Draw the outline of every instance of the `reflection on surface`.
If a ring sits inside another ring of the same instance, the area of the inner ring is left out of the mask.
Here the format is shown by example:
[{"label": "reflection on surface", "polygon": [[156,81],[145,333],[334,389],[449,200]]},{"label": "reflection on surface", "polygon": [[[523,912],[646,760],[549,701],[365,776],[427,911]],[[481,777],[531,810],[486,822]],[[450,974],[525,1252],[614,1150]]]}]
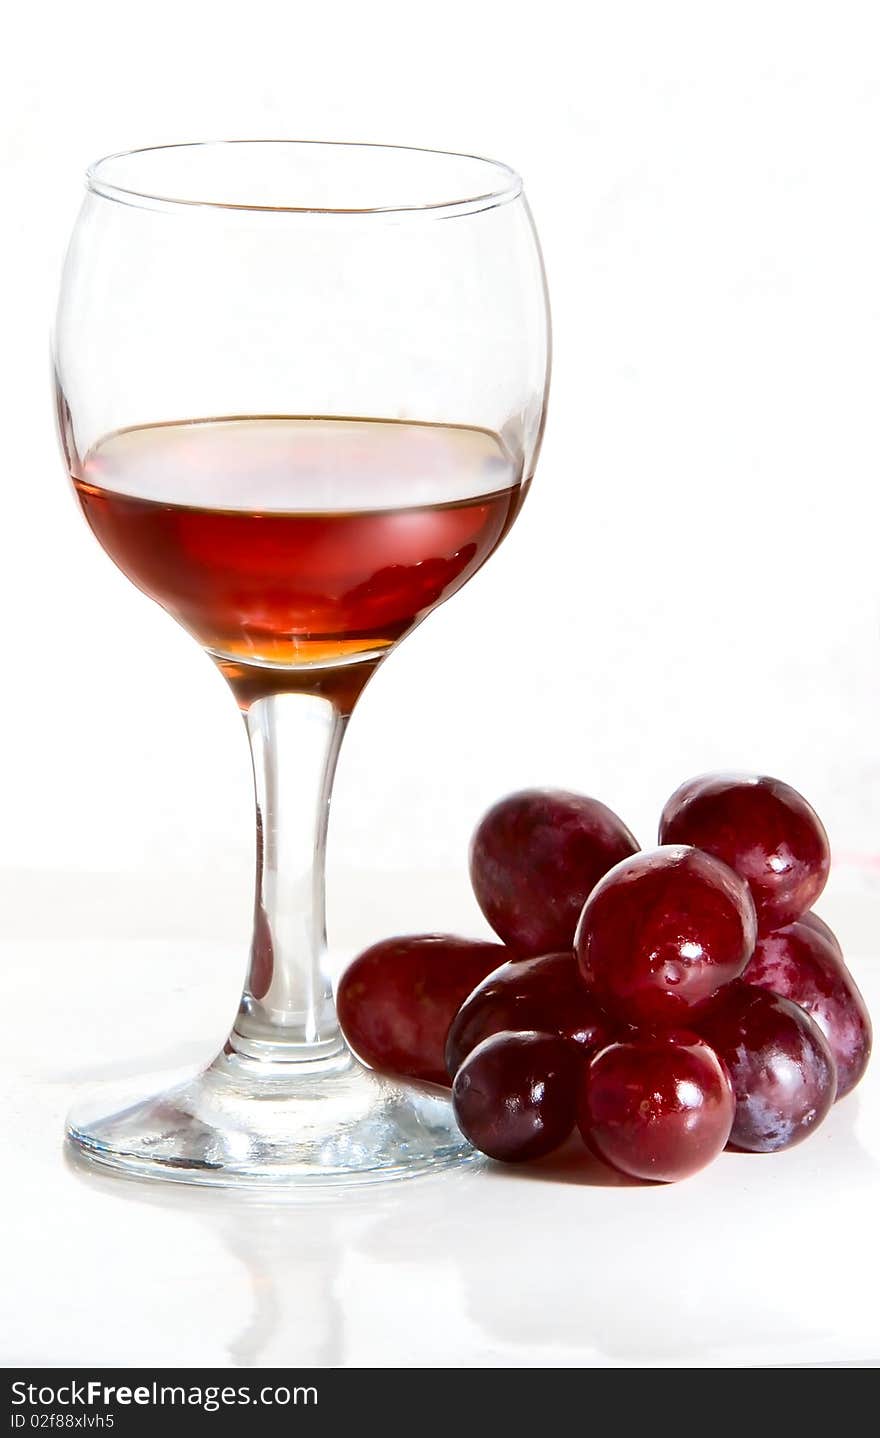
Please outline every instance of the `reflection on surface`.
[{"label": "reflection on surface", "polygon": [[[199,1221],[245,1271],[252,1300],[251,1312],[234,1315],[225,1347],[230,1364],[247,1367],[298,1365],[320,1367],[345,1366],[353,1361],[347,1354],[346,1318],[349,1310],[343,1280],[350,1257],[361,1251],[363,1238],[375,1224],[395,1230],[405,1225],[413,1192],[428,1185],[437,1201],[437,1183],[442,1180],[446,1199],[470,1174],[465,1170],[403,1181],[383,1189],[313,1190],[271,1200],[253,1193],[146,1182],[101,1172],[67,1144],[64,1151],[67,1170],[85,1185],[118,1202],[157,1209]],[[367,1285],[366,1296],[381,1302],[384,1276],[378,1271]]]},{"label": "reflection on surface", "polygon": [[[289,1218],[280,1212],[254,1212],[246,1222],[232,1218],[223,1224],[222,1236],[231,1255],[242,1263],[249,1277],[254,1305],[249,1319],[228,1343],[228,1352],[233,1365],[248,1367],[301,1363],[318,1367],[338,1367],[343,1361],[343,1316],[337,1288],[338,1262],[333,1245],[321,1250],[311,1246],[293,1258]],[[310,1350],[304,1359],[300,1356],[304,1328],[311,1336]]]}]

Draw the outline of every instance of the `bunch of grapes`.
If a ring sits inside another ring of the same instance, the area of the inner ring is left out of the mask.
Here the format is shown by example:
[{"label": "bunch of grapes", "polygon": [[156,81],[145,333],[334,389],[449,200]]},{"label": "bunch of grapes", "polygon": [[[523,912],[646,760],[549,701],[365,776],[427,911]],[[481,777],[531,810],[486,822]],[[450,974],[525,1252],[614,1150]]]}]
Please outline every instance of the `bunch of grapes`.
[{"label": "bunch of grapes", "polygon": [[771,777],[707,775],[682,784],[662,810],[658,848],[642,852],[622,820],[598,800],[558,790],[525,790],[503,799],[482,818],[471,843],[471,876],[477,900],[501,942],[494,944],[440,935],[408,936],[378,943],[355,960],[340,980],[339,1013],[347,1040],[364,1061],[379,1069],[435,1083],[450,1083],[458,1125],[475,1146],[497,1161],[525,1161],[554,1151],[577,1129],[593,1155],[632,1177],[669,1182],[696,1172],[727,1147],[760,1152],[784,1150],[808,1136],[864,1074],[871,1048],[870,1018],[832,931],[810,910],[826,884],[830,859],[827,835],[817,815],[798,791]]}]

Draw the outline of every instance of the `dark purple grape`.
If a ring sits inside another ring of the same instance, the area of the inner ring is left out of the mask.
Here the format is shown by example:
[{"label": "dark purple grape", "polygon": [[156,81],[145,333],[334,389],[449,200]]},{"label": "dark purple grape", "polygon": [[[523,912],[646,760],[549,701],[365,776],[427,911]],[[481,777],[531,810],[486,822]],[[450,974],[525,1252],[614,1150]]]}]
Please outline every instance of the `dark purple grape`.
[{"label": "dark purple grape", "polygon": [[613,1043],[595,1055],[585,1070],[578,1114],[579,1128],[588,1147],[599,1157],[623,1173],[645,1180],[670,1182],[692,1175],[717,1157],[728,1143],[736,1107],[730,1078],[712,1048],[694,1033],[679,1030]]},{"label": "dark purple grape", "polygon": [[615,863],[638,850],[638,844],[623,822],[606,806],[595,799],[556,789],[533,789],[514,793],[499,801],[485,814],[473,836],[470,853],[470,872],[475,895],[489,923],[506,944],[521,955],[534,956],[570,949],[581,909],[595,884]]},{"label": "dark purple grape", "polygon": [[707,774],[686,782],[671,796],[663,810],[659,833],[660,843],[690,844],[712,854],[733,868],[749,885],[757,910],[759,932],[766,932],[792,922],[811,907],[824,887],[830,867],[830,853],[827,835],[816,813],[796,790],[778,780],[766,776]]},{"label": "dark purple grape", "polygon": [[559,1035],[577,1044],[583,1055],[608,1042],[615,1036],[611,1023],[585,985],[573,954],[566,952],[534,958],[507,961],[486,977],[466,1000],[451,1024],[446,1046],[446,1063],[449,1074],[453,1077],[466,1056],[485,1038],[505,1030],[530,1030]]},{"label": "dark purple grape", "polygon": [[452,1091],[455,1116],[462,1133],[478,1149],[493,1158],[511,1163],[541,1157],[561,1145],[574,1127],[578,1075],[581,1067],[571,1044],[557,1037],[538,1033],[504,1031],[485,1039],[467,1056],[456,1074]]},{"label": "dark purple grape", "polygon": [[798,1004],[814,1021],[826,1038],[837,1067],[837,1099],[850,1092],[863,1076],[871,1053],[872,1039],[871,1021],[864,1000],[844,962],[835,937],[824,924],[808,923],[805,919],[761,937],[743,977],[746,982],[778,994]]},{"label": "dark purple grape", "polygon": [[805,1012],[787,999],[741,982],[732,985],[699,1023],[699,1030],[727,1066],[736,1096],[736,1112],[730,1141],[735,1147],[756,1152],[773,1152],[790,1147],[807,1137],[824,1119],[834,1101],[837,1080],[834,1059],[822,1033]]}]

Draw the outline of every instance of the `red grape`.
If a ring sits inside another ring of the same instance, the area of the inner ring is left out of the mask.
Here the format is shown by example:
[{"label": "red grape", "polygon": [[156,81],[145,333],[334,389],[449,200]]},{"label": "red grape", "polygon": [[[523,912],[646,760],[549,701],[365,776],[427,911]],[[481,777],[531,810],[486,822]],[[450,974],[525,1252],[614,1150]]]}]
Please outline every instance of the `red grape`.
[{"label": "red grape", "polygon": [[736,1112],[730,1142],[738,1148],[758,1152],[775,1152],[800,1142],[825,1118],[834,1100],[836,1088],[835,1062],[825,1037],[805,1012],[789,1000],[742,982],[730,986],[718,1004],[700,1020],[700,1031],[727,1065],[736,1095]]},{"label": "red grape", "polygon": [[340,980],[337,997],[338,1016],[345,1038],[364,1062],[377,1069],[442,1084],[449,1082],[444,1060],[444,1050],[449,1026],[459,1007],[480,980],[508,956],[503,945],[438,934],[395,937],[375,944],[352,961]]},{"label": "red grape", "polygon": [[827,835],[816,813],[797,791],[778,780],[764,776],[709,774],[687,781],[670,797],[662,813],[659,835],[661,843],[689,843],[728,863],[749,884],[756,907],[760,932],[766,932],[794,921],[810,907],[824,888],[831,858]]},{"label": "red grape", "polygon": [[492,1158],[512,1162],[536,1158],[549,1153],[563,1143],[574,1127],[579,1062],[571,1044],[558,1037],[540,1033],[502,1031],[484,1040],[467,1056],[457,1071],[453,1085],[453,1110],[462,1133],[477,1148]]},{"label": "red grape", "polygon": [[511,794],[494,805],[481,820],[472,839],[470,855],[471,880],[480,907],[498,936],[521,955],[536,956],[570,948],[582,906],[597,881],[616,863],[639,849],[633,835],[613,812],[597,800],[560,790],[534,789]]},{"label": "red grape", "polygon": [[671,1182],[691,1175],[716,1158],[728,1142],[736,1106],[729,1076],[713,1050],[694,1033],[681,1030],[635,1038],[631,1041],[613,1043],[594,1056],[584,1073],[578,1116],[580,1131],[589,1148],[599,1157],[626,1174],[642,1179]]},{"label": "red grape", "polygon": [[745,982],[776,993],[796,1003],[811,1016],[826,1038],[837,1065],[837,1099],[851,1091],[862,1077],[870,1057],[872,1038],[871,1023],[865,1003],[841,956],[839,946],[831,931],[802,920],[762,937],[743,976]]},{"label": "red grape", "polygon": [[507,961],[485,978],[465,1001],[451,1025],[446,1046],[446,1064],[452,1077],[464,1059],[483,1039],[503,1030],[532,1030],[559,1035],[575,1042],[584,1053],[607,1043],[614,1037],[610,1023],[583,982],[571,951],[534,958]]},{"label": "red grape", "polygon": [[796,922],[806,926],[823,936],[832,947],[839,957],[843,958],[843,952],[840,944],[836,936],[828,924],[817,914],[811,910],[807,910]]},{"label": "red grape", "polygon": [[668,846],[626,858],[600,880],[586,904],[576,934],[576,950],[582,974],[602,1004],[626,1024],[685,1024],[694,1008],[712,998],[721,986],[742,974],[755,943],[755,910],[746,885],[731,869],[710,855],[686,846]]}]

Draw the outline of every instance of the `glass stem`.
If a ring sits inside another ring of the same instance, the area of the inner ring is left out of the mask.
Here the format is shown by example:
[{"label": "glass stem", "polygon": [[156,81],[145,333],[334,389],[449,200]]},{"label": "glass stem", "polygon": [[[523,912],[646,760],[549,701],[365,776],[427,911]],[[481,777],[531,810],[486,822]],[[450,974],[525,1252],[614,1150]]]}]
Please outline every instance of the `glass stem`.
[{"label": "glass stem", "polygon": [[338,753],[348,716],[329,698],[307,693],[279,693],[257,699],[245,712],[254,772],[257,830],[257,863],[253,941],[247,980],[228,1048],[245,1057],[280,1062],[308,1062],[328,1057],[344,1050],[326,966],[325,851],[331,791]]}]

